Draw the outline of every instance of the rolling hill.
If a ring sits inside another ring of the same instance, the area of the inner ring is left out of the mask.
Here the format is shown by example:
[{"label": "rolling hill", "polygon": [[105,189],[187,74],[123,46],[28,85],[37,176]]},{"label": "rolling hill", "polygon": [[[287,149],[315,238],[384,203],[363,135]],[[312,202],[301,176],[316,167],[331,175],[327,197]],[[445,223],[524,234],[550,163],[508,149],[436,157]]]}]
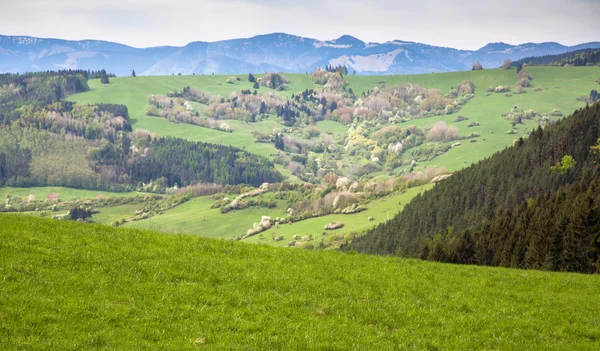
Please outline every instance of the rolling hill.
[{"label": "rolling hill", "polygon": [[166,235],[153,232],[111,228],[102,226],[9,215],[0,218],[0,348],[4,350],[84,349],[89,350],[117,349],[122,350],[153,349],[205,350],[326,349],[330,350],[447,349],[599,349],[600,304],[596,304],[600,277],[566,273],[553,273],[443,264],[396,258],[301,250],[286,250],[183,235]]},{"label": "rolling hill", "polygon": [[193,42],[181,47],[168,46],[145,48],[136,48],[116,43],[96,40],[75,41],[17,36],[0,36],[0,72],[18,72],[65,69],[105,69],[120,76],[130,75],[130,65],[138,75],[202,74],[236,74],[252,72],[257,73],[276,71],[302,73],[313,71],[317,66],[336,65],[346,65],[351,72],[367,75],[410,74],[470,70],[473,62],[479,61],[487,68],[499,67],[506,58],[517,60],[524,57],[557,54],[580,49],[600,47],[600,42],[592,42],[569,47],[554,42],[513,45],[502,43],[491,43],[475,51],[453,49],[399,40],[382,43],[367,43],[348,35],[332,40],[324,41],[281,33],[273,33],[249,38],[228,40],[216,42]]}]

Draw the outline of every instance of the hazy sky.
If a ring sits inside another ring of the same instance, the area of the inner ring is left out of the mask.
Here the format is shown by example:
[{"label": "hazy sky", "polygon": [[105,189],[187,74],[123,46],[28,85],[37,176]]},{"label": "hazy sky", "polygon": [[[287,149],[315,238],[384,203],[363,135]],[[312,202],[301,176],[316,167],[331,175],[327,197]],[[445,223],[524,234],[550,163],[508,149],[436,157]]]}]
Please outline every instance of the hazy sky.
[{"label": "hazy sky", "polygon": [[479,0],[473,1],[451,0],[444,1],[424,0],[399,1],[377,0],[178,0],[171,1],[158,0],[0,0],[0,35],[24,35],[70,39],[99,39],[118,42],[137,47],[165,45],[184,45],[192,41],[215,41],[275,32],[282,32],[324,40],[336,38],[344,34],[349,34],[365,41],[383,42],[396,39],[464,49],[477,49],[489,42],[501,41],[513,44],[528,42],[556,41],[568,45],[600,40],[600,0]]}]

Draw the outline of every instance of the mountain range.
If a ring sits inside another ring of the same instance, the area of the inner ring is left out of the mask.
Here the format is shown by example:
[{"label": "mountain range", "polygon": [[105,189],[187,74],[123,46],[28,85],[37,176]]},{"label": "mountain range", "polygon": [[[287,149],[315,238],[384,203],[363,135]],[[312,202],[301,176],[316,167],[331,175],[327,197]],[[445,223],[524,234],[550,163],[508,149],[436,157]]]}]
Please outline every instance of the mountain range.
[{"label": "mountain range", "polygon": [[261,73],[271,71],[303,73],[328,65],[346,65],[349,71],[365,75],[412,74],[469,70],[473,62],[480,61],[485,68],[498,68],[506,58],[516,60],[526,57],[557,54],[587,48],[600,48],[600,42],[593,42],[570,46],[566,46],[553,42],[512,45],[504,43],[490,43],[475,51],[433,46],[426,44],[397,40],[380,43],[367,43],[348,35],[332,40],[324,41],[281,33],[274,33],[243,39],[236,39],[213,42],[192,42],[182,47],[168,46],[137,48],[113,42],[94,40],[75,41],[56,39],[48,39],[24,36],[0,36],[0,72],[18,72],[65,69],[104,69],[119,76],[129,75],[132,68],[139,75],[204,74],[220,74]]}]

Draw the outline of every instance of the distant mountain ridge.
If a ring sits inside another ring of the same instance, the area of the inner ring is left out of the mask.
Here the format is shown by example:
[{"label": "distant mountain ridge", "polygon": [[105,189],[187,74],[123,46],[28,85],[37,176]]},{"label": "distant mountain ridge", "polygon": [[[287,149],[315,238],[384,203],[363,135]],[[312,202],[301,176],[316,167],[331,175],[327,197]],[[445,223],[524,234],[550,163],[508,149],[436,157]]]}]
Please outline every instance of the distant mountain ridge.
[{"label": "distant mountain ridge", "polygon": [[463,50],[398,40],[381,43],[367,43],[348,35],[332,40],[325,41],[282,33],[274,33],[245,38],[211,42],[195,41],[182,47],[168,46],[137,48],[117,43],[98,40],[88,40],[76,41],[18,36],[0,36],[0,72],[18,72],[65,69],[105,69],[120,76],[128,75],[130,66],[140,75],[203,74],[223,74],[260,73],[270,71],[304,73],[326,65],[346,65],[350,72],[367,75],[412,74],[469,70],[474,61],[480,61],[486,69],[499,67],[506,58],[517,60],[525,57],[551,55],[587,48],[600,48],[600,42],[593,42],[570,46],[565,46],[554,42],[513,45],[502,43],[490,43],[478,50]]}]

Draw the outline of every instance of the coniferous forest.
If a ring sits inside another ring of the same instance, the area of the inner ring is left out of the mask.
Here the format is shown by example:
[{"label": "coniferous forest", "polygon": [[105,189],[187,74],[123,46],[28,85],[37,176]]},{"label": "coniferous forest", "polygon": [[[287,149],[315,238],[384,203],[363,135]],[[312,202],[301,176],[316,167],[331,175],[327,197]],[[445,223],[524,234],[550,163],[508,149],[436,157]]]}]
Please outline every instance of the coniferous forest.
[{"label": "coniferous forest", "polygon": [[600,49],[582,49],[561,54],[530,57],[525,58],[512,62],[512,67],[517,67],[524,64],[531,65],[539,65],[562,66],[568,65],[577,66],[589,66],[600,65]]},{"label": "coniferous forest", "polygon": [[0,74],[0,185],[25,186],[65,186],[89,189],[103,189],[116,191],[137,189],[142,183],[156,183],[159,188],[190,185],[199,182],[212,182],[220,184],[249,184],[257,186],[263,183],[280,181],[283,177],[274,168],[274,164],[266,158],[249,153],[236,148],[172,138],[164,138],[146,131],[132,131],[127,107],[123,105],[107,104],[83,105],[61,100],[72,94],[88,90],[87,77],[105,77],[109,85],[108,75],[104,70],[97,72],[78,70],[17,74]]},{"label": "coniferous forest", "polygon": [[596,103],[581,110],[553,125],[533,131],[528,139],[517,139],[514,145],[477,164],[458,172],[429,191],[413,199],[395,218],[359,237],[342,249],[375,254],[397,255],[446,262],[591,273],[600,271],[600,104]]}]

